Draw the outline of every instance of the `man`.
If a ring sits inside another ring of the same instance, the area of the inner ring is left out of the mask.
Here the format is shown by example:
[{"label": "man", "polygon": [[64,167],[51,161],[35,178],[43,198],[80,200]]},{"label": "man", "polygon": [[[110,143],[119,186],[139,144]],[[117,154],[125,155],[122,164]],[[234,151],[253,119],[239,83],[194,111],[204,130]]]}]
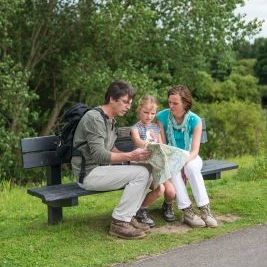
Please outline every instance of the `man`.
[{"label": "man", "polygon": [[142,202],[151,183],[150,172],[146,167],[139,165],[112,165],[110,164],[131,161],[145,161],[151,154],[145,149],[137,149],[131,152],[122,152],[113,146],[117,137],[114,125],[116,116],[124,116],[130,108],[134,94],[133,88],[123,81],[116,81],[111,83],[105,95],[105,102],[98,111],[94,109],[89,111],[84,115],[79,123],[75,132],[73,144],[75,147],[86,140],[88,142],[79,148],[86,162],[83,165],[81,157],[72,157],[72,168],[75,176],[79,177],[82,165],[85,167],[85,176],[79,186],[87,190],[106,191],[125,188],[118,206],[113,211],[112,216],[112,220],[109,233],[120,238],[131,239],[141,238],[145,236],[145,232],[150,228],[147,225],[137,222],[134,217]]}]

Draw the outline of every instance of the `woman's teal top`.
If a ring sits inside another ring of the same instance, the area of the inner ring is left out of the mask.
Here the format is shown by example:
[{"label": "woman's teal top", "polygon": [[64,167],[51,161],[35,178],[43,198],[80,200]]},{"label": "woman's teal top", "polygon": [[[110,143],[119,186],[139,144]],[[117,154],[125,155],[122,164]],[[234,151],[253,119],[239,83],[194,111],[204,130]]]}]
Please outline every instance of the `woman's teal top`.
[{"label": "woman's teal top", "polygon": [[185,150],[190,151],[191,149],[192,140],[193,132],[196,126],[200,123],[201,123],[201,118],[196,114],[190,111],[187,112],[184,118],[184,120],[180,125],[179,123],[178,125],[169,109],[165,109],[157,113],[156,117],[157,119],[163,126],[166,138],[167,144],[172,145]]}]

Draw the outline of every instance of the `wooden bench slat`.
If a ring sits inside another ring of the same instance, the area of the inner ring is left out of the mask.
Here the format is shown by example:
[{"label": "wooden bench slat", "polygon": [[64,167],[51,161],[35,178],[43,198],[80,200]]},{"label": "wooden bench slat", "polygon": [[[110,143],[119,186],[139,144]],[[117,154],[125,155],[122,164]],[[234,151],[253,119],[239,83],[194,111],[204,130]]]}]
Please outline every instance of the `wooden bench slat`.
[{"label": "wooden bench slat", "polygon": [[125,137],[129,137],[131,136],[130,133],[131,127],[119,127],[118,130],[118,137],[123,137],[121,138]]},{"label": "wooden bench slat", "polygon": [[119,137],[115,143],[116,148],[124,152],[129,152],[133,150],[134,150],[134,146],[132,141],[131,138],[132,137],[121,137],[120,139]]},{"label": "wooden bench slat", "polygon": [[61,162],[59,158],[57,156],[55,151],[43,151],[45,152],[27,153],[25,155],[24,153],[22,163],[23,161],[23,168],[27,169],[37,167],[51,166],[55,166],[61,164]]},{"label": "wooden bench slat", "polygon": [[[130,133],[131,127],[119,127],[118,130],[118,136],[119,142],[123,140],[131,141],[131,135]],[[208,139],[207,137],[206,124],[204,119],[202,119],[202,128],[201,143],[207,143]]]},{"label": "wooden bench slat", "polygon": [[[69,184],[64,184],[49,186],[45,186],[37,188],[28,189],[28,193],[32,195],[42,199],[46,203],[66,199],[75,198],[81,196],[89,195],[93,194],[104,193],[99,191],[93,191],[85,190],[81,188],[75,183]],[[224,170],[236,169],[239,165],[222,160],[206,160],[203,163],[202,175],[207,175],[208,178],[212,177],[211,174],[213,174],[217,179],[217,174]]]},{"label": "wooden bench slat", "polygon": [[62,184],[58,185],[46,186],[36,188],[28,189],[27,192],[31,195],[35,196],[42,199],[45,202],[51,202],[60,200],[64,199],[75,198],[75,197],[89,195],[102,193],[107,191],[99,192],[101,191],[93,191],[85,190],[78,186],[78,184],[74,183],[71,183],[67,184]]},{"label": "wooden bench slat", "polygon": [[238,167],[238,165],[234,163],[229,162],[224,160],[204,160],[203,162],[203,166],[202,171],[201,171],[203,175],[206,175],[214,173],[228,170],[237,169]]},{"label": "wooden bench slat", "polygon": [[21,140],[21,150],[24,155],[24,153],[41,151],[55,150],[58,142],[58,137],[54,135],[49,135],[51,136],[46,136],[30,138],[25,138]]}]

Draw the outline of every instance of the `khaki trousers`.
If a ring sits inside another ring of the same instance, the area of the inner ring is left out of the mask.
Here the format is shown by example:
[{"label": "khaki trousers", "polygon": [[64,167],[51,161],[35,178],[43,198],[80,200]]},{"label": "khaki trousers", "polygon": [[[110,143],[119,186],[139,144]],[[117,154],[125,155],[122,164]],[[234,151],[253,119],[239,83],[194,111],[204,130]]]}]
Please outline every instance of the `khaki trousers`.
[{"label": "khaki trousers", "polygon": [[124,188],[123,194],[117,207],[113,210],[112,217],[116,219],[121,221],[130,222],[132,218],[140,207],[144,199],[152,181],[149,168],[139,165],[109,165],[107,166],[100,166],[93,169],[84,179],[83,184],[79,184],[79,186],[87,190],[98,191],[110,191],[119,189]]}]

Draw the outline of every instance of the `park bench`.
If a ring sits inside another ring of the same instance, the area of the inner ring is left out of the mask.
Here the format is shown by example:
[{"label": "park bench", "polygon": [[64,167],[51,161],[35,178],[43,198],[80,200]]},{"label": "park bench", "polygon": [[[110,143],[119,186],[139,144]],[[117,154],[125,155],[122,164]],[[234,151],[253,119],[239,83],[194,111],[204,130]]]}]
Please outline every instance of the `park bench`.
[{"label": "park bench", "polygon": [[[54,135],[46,136],[21,139],[22,162],[24,170],[25,169],[40,167],[47,167],[46,173],[47,179],[47,185],[27,190],[28,194],[40,198],[44,204],[46,204],[48,208],[48,224],[56,224],[62,222],[63,216],[63,207],[66,207],[78,205],[78,197],[88,195],[102,193],[97,191],[90,191],[82,189],[75,183],[62,184],[61,173],[61,168],[64,163],[57,157],[56,150],[58,141],[58,137]],[[224,171],[238,168],[238,165],[224,160],[204,160],[203,165],[202,172],[204,179],[217,179],[221,177],[221,172]],[[126,152],[135,149],[131,140],[129,127],[122,127],[118,129],[118,138],[116,142],[116,147],[121,150]],[[207,136],[205,122],[203,119],[202,143],[207,142]]]}]

